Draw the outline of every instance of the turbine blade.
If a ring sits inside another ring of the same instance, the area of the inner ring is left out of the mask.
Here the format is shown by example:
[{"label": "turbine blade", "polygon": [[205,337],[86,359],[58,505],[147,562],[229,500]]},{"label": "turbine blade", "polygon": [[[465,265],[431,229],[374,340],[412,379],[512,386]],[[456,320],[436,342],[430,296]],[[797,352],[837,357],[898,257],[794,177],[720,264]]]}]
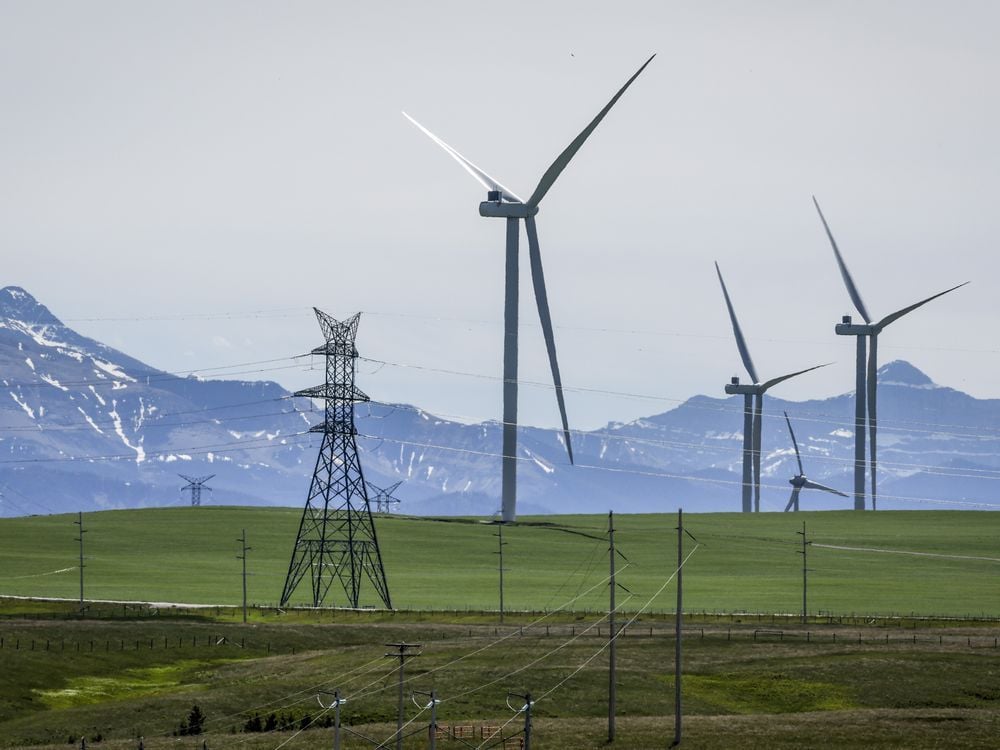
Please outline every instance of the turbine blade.
[{"label": "turbine blade", "polygon": [[432,133],[404,111],[402,114],[413,124],[451,156],[487,190],[499,191],[503,200],[510,202],[522,202],[519,197],[466,158],[445,142]]},{"label": "turbine blade", "polygon": [[800,492],[800,487],[793,487],[788,503],[785,508],[783,512],[787,512],[792,509],[798,511],[798,496]]},{"label": "turbine blade", "polygon": [[589,124],[569,145],[556,159],[543,175],[535,190],[527,202],[528,206],[533,207],[537,206],[556,180],[590,135],[618,100],[652,60],[656,56],[653,54],[626,82],[608,103]]},{"label": "turbine blade", "polygon": [[845,498],[851,497],[849,495],[837,490],[807,479],[803,487],[813,489],[829,492]]},{"label": "turbine blade", "polygon": [[871,323],[871,320],[855,284],[842,257],[836,242],[814,195],[813,201],[833,249],[841,274],[850,296],[856,308],[866,323]]},{"label": "turbine blade", "polygon": [[971,282],[965,282],[936,294],[912,305],[892,313],[886,316],[876,324],[876,328],[880,331],[893,322],[916,309],[931,301],[966,285]]},{"label": "turbine blade", "polygon": [[758,377],[742,332],[739,324],[718,264],[716,261],[715,266],[725,299],[738,349],[745,368],[751,379],[754,384],[759,382]]},{"label": "turbine blade", "polygon": [[833,363],[825,363],[820,365],[815,366],[802,370],[781,376],[767,381],[761,385],[763,391],[767,390],[771,387],[786,380],[813,370],[828,366]]},{"label": "turbine blade", "polygon": [[529,259],[534,293],[551,369],[556,396],[561,418],[564,438],[570,462],[573,463],[573,454],[561,378],[557,358],[553,328],[548,302],[535,220],[533,216],[528,216],[525,221],[529,247]]},{"label": "turbine blade", "polygon": [[787,412],[783,412],[784,414],[794,447],[800,475],[804,473],[799,450],[797,443]]}]

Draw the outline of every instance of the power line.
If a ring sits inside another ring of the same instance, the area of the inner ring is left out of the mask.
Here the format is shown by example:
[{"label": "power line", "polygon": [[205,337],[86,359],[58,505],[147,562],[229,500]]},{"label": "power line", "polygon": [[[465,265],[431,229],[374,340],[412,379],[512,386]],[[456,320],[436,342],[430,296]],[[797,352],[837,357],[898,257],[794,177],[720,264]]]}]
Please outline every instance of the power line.
[{"label": "power line", "polygon": [[[674,479],[728,486],[742,486],[742,482],[735,480],[718,479],[673,473],[586,464],[577,462],[572,465],[579,469],[604,471],[667,479]],[[476,455],[502,458],[501,454],[493,452],[407,440],[401,440],[383,436],[366,435],[359,433],[359,437],[419,447]],[[883,499],[933,504],[948,504],[969,507],[980,507],[987,508],[1000,507],[1000,503],[990,503],[978,501],[939,499],[892,495],[882,495]],[[762,487],[785,490],[784,485],[762,484]],[[535,461],[535,457],[525,456],[517,456],[516,461]]]},{"label": "power line", "polygon": [[[703,452],[713,452],[721,454],[728,454],[737,449],[723,444],[699,443],[661,439],[652,437],[617,434],[599,431],[588,431],[577,429],[570,429],[570,433],[586,438],[600,439],[630,443],[678,448],[693,448]],[[928,464],[918,464],[881,460],[881,465],[891,468],[927,470],[932,473],[948,476],[974,478],[1000,478],[1000,469],[979,469],[964,467],[960,470],[952,467]],[[853,465],[854,459],[820,454],[810,454],[810,460],[850,464]],[[392,404],[385,402],[371,402],[387,407],[419,413],[425,413],[421,408],[403,404]],[[433,415],[455,419],[464,419],[464,415],[442,414],[438,413]],[[984,458],[995,458],[995,453],[983,453]],[[542,427],[529,427],[521,425],[529,429],[548,430]],[[497,424],[503,424],[496,420],[490,420]],[[997,473],[997,477],[986,476]]]},{"label": "power line", "polygon": [[[734,400],[703,396],[719,403],[711,406],[691,402],[698,396],[686,398],[588,387],[563,385],[561,390],[579,393],[594,393],[635,399],[674,403],[693,409],[743,415],[743,407],[735,405]],[[384,367],[386,366],[430,372],[490,381],[502,381],[503,377],[463,371],[360,357],[359,359]],[[904,427],[911,424],[929,428],[944,427],[963,429],[967,425],[960,425],[905,421],[879,420],[889,425],[902,425],[898,430],[922,433],[931,433],[951,437],[982,437],[976,433],[948,433],[935,428],[926,430]],[[807,412],[797,412],[797,420],[802,421],[811,421],[827,423],[846,428],[854,429],[854,421],[837,415]],[[542,381],[518,380],[519,384],[544,389],[554,389],[553,384]],[[996,439],[1000,439],[1000,427],[994,428],[985,425],[975,429],[996,430]],[[763,416],[769,419],[781,419],[778,415],[765,412]]]},{"label": "power line", "polygon": [[[159,315],[83,317],[63,318],[62,323],[95,322],[160,322],[198,320],[227,320],[307,317],[308,313],[302,306],[240,311],[165,313]],[[698,333],[678,330],[599,326],[559,325],[553,324],[553,329],[589,333],[603,333],[619,336],[623,335],[708,340],[729,340],[729,335]],[[503,321],[491,318],[475,318],[397,311],[361,310],[365,316],[447,323],[470,324],[501,328]],[[931,346],[922,343],[912,344],[883,345],[883,349],[959,352],[979,354],[1000,354],[1000,348],[978,349],[953,347]],[[831,345],[829,340],[801,338],[750,337],[750,342],[790,345]],[[541,329],[539,323],[519,322],[518,329]]]}]

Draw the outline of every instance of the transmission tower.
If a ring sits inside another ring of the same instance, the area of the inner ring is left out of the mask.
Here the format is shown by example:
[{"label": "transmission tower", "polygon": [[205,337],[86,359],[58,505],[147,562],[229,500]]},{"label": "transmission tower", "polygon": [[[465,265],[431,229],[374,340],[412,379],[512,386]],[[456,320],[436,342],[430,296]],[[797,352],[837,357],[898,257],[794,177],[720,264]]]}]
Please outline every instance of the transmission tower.
[{"label": "transmission tower", "polygon": [[398,505],[402,502],[392,494],[403,482],[399,481],[387,488],[382,488],[366,480],[366,484],[373,494],[371,499],[375,501],[375,512],[378,514],[388,514],[392,512],[392,505]]},{"label": "transmission tower", "polygon": [[202,488],[211,492],[211,488],[204,486],[206,482],[214,477],[214,474],[202,477],[192,477],[181,474],[177,475],[189,483],[181,488],[181,492],[190,491],[191,497],[191,506],[201,506],[201,494]]},{"label": "transmission tower", "polygon": [[354,345],[360,314],[341,322],[314,308],[326,342],[311,353],[325,356],[325,384],[296,392],[294,396],[325,400],[324,421],[309,430],[323,435],[280,603],[286,605],[301,580],[308,574],[313,606],[321,606],[334,580],[338,580],[343,587],[349,606],[358,608],[362,581],[366,576],[386,608],[392,606],[357,448],[354,421],[354,403],[370,401],[355,385],[356,361],[358,353]]}]

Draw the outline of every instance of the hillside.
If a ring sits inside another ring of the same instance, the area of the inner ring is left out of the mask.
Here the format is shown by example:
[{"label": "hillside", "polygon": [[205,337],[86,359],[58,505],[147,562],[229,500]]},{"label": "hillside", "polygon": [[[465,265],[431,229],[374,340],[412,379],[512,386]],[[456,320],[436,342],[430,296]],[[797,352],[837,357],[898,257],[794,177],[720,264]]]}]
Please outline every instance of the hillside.
[{"label": "hillside", "polygon": [[[858,513],[848,511],[789,514],[686,514],[685,526],[700,544],[686,569],[686,603],[694,611],[800,612],[802,579],[801,530],[805,520],[809,536],[809,609],[840,614],[857,613],[1000,616],[1000,557],[996,553],[1000,514],[948,511]],[[280,598],[299,518],[296,508],[219,508],[199,507],[85,513],[86,598],[236,605],[241,599],[239,537],[245,528],[251,548],[248,559],[250,601],[272,605]],[[498,608],[497,526],[475,521],[388,517],[376,522],[393,604],[397,609],[490,610]],[[505,601],[509,610],[544,610],[573,599],[570,610],[600,610],[607,605],[607,515],[589,516],[527,517],[504,529]],[[0,595],[79,597],[75,515],[0,519]],[[624,610],[673,611],[672,587],[655,596],[676,566],[675,514],[615,516],[617,546],[621,554],[618,580],[631,593],[618,598]],[[343,604],[343,590],[335,585],[326,604]],[[376,605],[377,598],[365,582],[361,602]],[[301,586],[291,602],[308,602],[308,591]]]}]

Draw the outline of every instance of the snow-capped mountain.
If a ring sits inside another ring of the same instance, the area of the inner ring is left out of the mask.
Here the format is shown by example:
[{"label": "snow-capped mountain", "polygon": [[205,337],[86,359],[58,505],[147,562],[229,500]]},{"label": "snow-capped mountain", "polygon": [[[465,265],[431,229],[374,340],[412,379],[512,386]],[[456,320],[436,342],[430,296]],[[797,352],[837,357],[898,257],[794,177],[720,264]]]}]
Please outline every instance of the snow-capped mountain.
[{"label": "snow-capped mountain", "polygon": [[[4,515],[185,503],[178,475],[216,475],[201,502],[300,505],[304,502],[320,439],[306,430],[320,415],[276,383],[198,379],[165,373],[71,330],[22,289],[8,286],[0,291],[0,506]],[[695,396],[671,411],[574,435],[575,466],[569,466],[560,432],[523,427],[519,436],[519,512],[641,512],[682,507],[690,511],[737,511],[740,504],[743,399]],[[956,501],[999,505],[1000,451],[1000,400],[981,400],[933,383],[912,365],[897,360],[879,369],[879,508],[971,507],[951,504]],[[468,425],[440,419],[413,406],[370,404],[358,406],[359,445],[366,478],[382,487],[404,479],[398,493],[405,513],[489,515],[499,507],[501,429],[496,422]],[[782,412],[790,413],[807,477],[849,493],[853,487],[854,399],[849,393],[824,400],[789,402],[768,394],[763,403],[762,510],[783,510],[797,466]],[[802,508],[850,508],[852,500],[808,490],[801,495]]]},{"label": "snow-capped mountain", "polygon": [[[292,503],[294,487],[303,492],[301,476],[311,468],[315,453],[300,434],[310,426],[310,418],[296,410],[289,393],[273,382],[209,381],[167,374],[71,330],[22,288],[0,288],[0,501],[6,514],[157,505],[180,502],[178,473],[217,476],[209,485],[226,502]],[[203,502],[213,497],[205,492]]]},{"label": "snow-capped mountain", "polygon": [[[559,432],[524,428],[519,437],[519,509],[553,512],[642,512],[682,507],[691,511],[738,511],[740,507],[743,399],[695,396],[672,410],[628,423],[613,423],[600,430],[573,435],[576,466],[569,466]],[[980,400],[933,382],[909,363],[895,360],[879,368],[878,479],[880,509],[1000,506],[1000,400]],[[367,440],[366,464],[380,473],[423,485],[435,485],[441,493],[468,492],[478,499],[477,512],[494,511],[499,493],[499,460],[496,455],[501,435],[497,424],[456,425],[404,407],[375,414],[377,419],[359,421],[361,431],[385,440]],[[798,473],[792,443],[782,412],[788,411],[799,444],[806,476],[850,495],[854,486],[854,395],[849,393],[826,399],[792,403],[768,394],[765,398],[762,443],[762,510],[783,511],[792,489],[787,480]],[[803,509],[849,509],[854,501],[806,489],[800,497]],[[454,496],[447,507],[457,506]]]}]

